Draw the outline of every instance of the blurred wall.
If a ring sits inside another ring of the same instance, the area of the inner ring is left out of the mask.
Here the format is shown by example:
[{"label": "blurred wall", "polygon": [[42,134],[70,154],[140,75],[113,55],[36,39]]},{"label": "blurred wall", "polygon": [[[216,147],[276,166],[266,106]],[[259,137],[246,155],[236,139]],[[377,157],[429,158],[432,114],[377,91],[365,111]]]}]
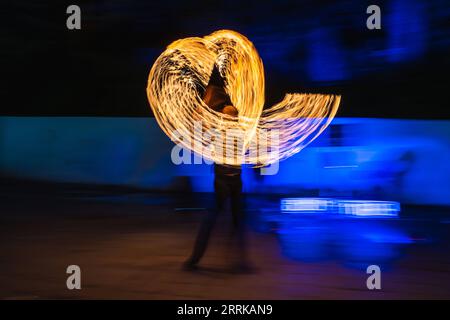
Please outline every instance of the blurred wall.
[{"label": "blurred wall", "polygon": [[[395,200],[404,203],[450,205],[450,121],[369,119],[361,118],[337,118],[318,139],[300,153],[280,163],[279,172],[273,176],[261,176],[258,170],[247,168],[243,171],[245,192],[288,194],[303,196],[325,196],[381,200]],[[4,176],[48,181],[133,186],[159,190],[187,190],[203,192],[212,192],[212,168],[208,165],[174,165],[170,157],[173,144],[162,132],[153,118],[48,117],[0,117],[0,174]]]}]

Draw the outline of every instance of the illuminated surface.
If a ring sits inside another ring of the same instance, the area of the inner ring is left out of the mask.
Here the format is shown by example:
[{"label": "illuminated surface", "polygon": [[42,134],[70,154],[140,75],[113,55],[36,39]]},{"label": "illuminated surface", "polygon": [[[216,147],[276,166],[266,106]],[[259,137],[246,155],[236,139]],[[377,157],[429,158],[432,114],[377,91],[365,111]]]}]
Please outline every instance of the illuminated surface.
[{"label": "illuminated surface", "polygon": [[[148,99],[158,123],[165,133],[176,143],[203,156],[206,160],[228,164],[251,164],[257,166],[267,165],[287,158],[298,152],[316,138],[329,124],[337,112],[341,96],[317,94],[287,94],[281,102],[263,111],[264,101],[264,70],[262,62],[252,43],[244,36],[234,31],[222,30],[202,38],[195,37],[178,40],[169,45],[156,61],[149,74],[147,90]],[[239,113],[238,118],[226,116],[211,109],[203,101],[198,89],[206,86],[215,63],[221,75],[225,80],[225,89]],[[211,140],[204,136],[204,132],[221,134],[235,130],[240,140],[238,156],[220,155],[211,144]],[[276,138],[267,136],[276,132]],[[195,124],[201,120],[200,128]]]}]

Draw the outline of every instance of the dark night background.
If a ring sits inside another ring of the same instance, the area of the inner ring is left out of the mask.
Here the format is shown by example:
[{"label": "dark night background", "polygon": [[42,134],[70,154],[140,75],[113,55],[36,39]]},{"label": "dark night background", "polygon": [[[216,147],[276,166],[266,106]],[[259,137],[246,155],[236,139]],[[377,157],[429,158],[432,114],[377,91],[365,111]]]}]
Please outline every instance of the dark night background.
[{"label": "dark night background", "polygon": [[[42,1],[8,1],[1,10],[2,30],[2,115],[152,116],[145,92],[148,73],[154,61],[170,42],[183,37],[206,35],[218,29],[233,29],[246,35],[255,45],[263,60],[266,73],[266,105],[280,101],[286,92],[333,92],[343,94],[343,100],[337,116],[399,118],[450,119],[446,94],[449,87],[450,8],[444,0],[422,1],[385,0],[381,1],[265,1],[148,1],[142,0],[120,1],[80,1],[51,4]],[[374,31],[366,29],[366,7],[371,4],[380,5],[382,17],[382,29]],[[69,31],[66,27],[66,7],[71,4],[80,5],[82,30]]]}]

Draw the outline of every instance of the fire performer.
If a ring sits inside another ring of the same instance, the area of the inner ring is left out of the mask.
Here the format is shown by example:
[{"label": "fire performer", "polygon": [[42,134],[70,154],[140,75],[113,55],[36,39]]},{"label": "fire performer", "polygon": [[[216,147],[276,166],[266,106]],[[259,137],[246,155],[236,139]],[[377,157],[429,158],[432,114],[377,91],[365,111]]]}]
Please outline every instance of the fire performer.
[{"label": "fire performer", "polygon": [[[211,234],[219,213],[225,210],[228,198],[230,200],[232,217],[233,234],[236,238],[238,247],[238,260],[232,271],[244,273],[251,272],[252,269],[247,262],[245,243],[245,215],[242,209],[242,190],[241,165],[233,166],[214,163],[214,187],[216,202],[216,206],[215,210],[210,210],[201,225],[198,233],[193,251],[189,259],[184,263],[183,268],[186,270],[194,270],[198,269],[198,264],[206,251]],[[229,96],[224,89],[224,81],[215,66],[203,96],[203,101],[211,108],[229,116],[237,118],[239,112],[232,104]],[[233,149],[237,149],[235,145]]]}]

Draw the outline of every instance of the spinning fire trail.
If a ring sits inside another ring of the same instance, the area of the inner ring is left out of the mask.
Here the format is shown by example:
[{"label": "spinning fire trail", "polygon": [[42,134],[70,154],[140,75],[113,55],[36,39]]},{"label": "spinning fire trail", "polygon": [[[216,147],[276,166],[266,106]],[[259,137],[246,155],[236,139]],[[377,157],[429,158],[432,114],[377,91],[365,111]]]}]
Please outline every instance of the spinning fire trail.
[{"label": "spinning fire trail", "polygon": [[[263,64],[254,46],[245,36],[231,30],[221,30],[202,38],[194,37],[177,40],[168,46],[155,62],[149,74],[147,89],[148,99],[158,123],[165,133],[176,143],[196,153],[213,162],[231,165],[242,164],[251,164],[255,166],[268,165],[287,158],[300,151],[316,138],[329,124],[336,114],[340,101],[340,96],[324,94],[287,94],[281,102],[263,111],[264,101],[264,71]],[[203,100],[199,92],[207,86],[214,64],[225,81],[225,90],[239,113],[238,117],[234,118],[211,109]],[[230,156],[215,151],[210,139],[205,139],[205,134],[198,134],[197,125],[201,121],[200,132],[209,132],[209,136],[225,132],[237,132],[241,142],[238,155]],[[261,144],[267,144],[273,152],[261,152]],[[270,132],[276,132],[276,139],[272,138]]]}]

